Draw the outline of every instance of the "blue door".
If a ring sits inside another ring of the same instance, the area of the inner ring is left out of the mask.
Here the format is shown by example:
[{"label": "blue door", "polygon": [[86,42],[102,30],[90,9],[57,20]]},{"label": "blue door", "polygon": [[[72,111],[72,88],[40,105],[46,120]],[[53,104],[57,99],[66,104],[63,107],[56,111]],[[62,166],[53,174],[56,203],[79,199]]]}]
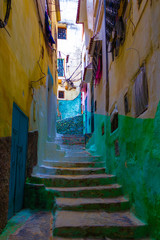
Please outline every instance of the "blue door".
[{"label": "blue door", "polygon": [[10,175],[9,196],[9,205],[8,218],[11,218],[14,214],[22,209],[23,205],[24,186],[25,182],[26,161],[27,153],[28,130],[28,119],[25,115],[18,107],[14,102],[13,106],[12,121],[12,139],[11,154]]}]

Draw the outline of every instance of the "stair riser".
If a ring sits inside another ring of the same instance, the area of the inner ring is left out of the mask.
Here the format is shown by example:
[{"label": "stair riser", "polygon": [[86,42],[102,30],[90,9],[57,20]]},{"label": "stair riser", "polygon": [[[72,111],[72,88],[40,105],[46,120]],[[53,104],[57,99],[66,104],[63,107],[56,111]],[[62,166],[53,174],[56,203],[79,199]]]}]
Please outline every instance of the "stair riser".
[{"label": "stair riser", "polygon": [[55,210],[62,210],[79,211],[98,211],[96,210],[104,211],[102,210],[109,212],[120,211],[124,211],[129,209],[129,202],[122,202],[124,203],[120,203],[104,204],[83,204],[75,206],[74,205],[70,206],[58,205],[55,206]]},{"label": "stair riser", "polygon": [[90,198],[100,198],[113,197],[117,197],[122,195],[122,189],[120,188],[116,188],[118,189],[107,189],[101,190],[103,189],[99,190],[87,190],[71,191],[57,191],[49,189],[48,191],[54,192],[55,196],[60,197],[75,198],[79,197]]},{"label": "stair riser", "polygon": [[70,170],[64,169],[66,170],[57,169],[53,169],[41,167],[39,169],[39,173],[56,175],[82,175],[97,174],[101,174],[105,173],[105,169],[93,170],[88,171],[82,170]]},{"label": "stair riser", "polygon": [[85,238],[92,237],[109,237],[113,239],[132,239],[141,238],[146,235],[147,231],[147,230],[146,226],[132,227],[125,227],[115,226],[103,227],[99,226],[95,226],[93,227],[70,227],[54,228],[53,233],[54,236],[67,237],[75,238],[76,237],[80,238],[85,237]]},{"label": "stair riser", "polygon": [[59,144],[70,145],[74,145],[85,146],[85,141],[82,139],[77,140],[73,139],[63,139],[61,140],[56,140],[57,145],[58,144],[61,143]]},{"label": "stair riser", "polygon": [[69,157],[66,156],[62,158],[63,161],[70,162],[75,162],[73,161],[82,162],[101,162],[102,160],[102,158],[100,157],[86,156],[67,156]]},{"label": "stair riser", "polygon": [[43,184],[47,187],[76,187],[93,186],[97,186],[111,184],[115,183],[116,179],[117,178],[113,176],[113,177],[104,178],[100,178],[92,179],[94,178],[88,179],[62,179],[64,178],[58,179],[49,179],[34,177],[31,178],[31,182],[34,183],[39,184]]},{"label": "stair riser", "polygon": [[92,163],[78,162],[73,163],[69,162],[71,163],[67,162],[49,162],[43,161],[43,165],[53,167],[65,167],[65,168],[69,167],[67,168],[74,167],[72,168],[81,167],[85,168],[90,167],[98,167],[96,168],[104,167],[104,163],[94,163],[96,162]]}]

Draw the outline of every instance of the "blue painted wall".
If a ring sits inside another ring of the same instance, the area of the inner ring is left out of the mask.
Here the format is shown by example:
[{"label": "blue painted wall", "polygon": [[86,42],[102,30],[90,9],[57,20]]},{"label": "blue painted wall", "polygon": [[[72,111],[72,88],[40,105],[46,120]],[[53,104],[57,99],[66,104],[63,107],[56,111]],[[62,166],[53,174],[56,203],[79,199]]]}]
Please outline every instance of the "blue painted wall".
[{"label": "blue painted wall", "polygon": [[62,119],[74,117],[81,114],[81,92],[76,99],[72,100],[58,100],[59,107],[59,111],[61,114],[61,118],[58,118],[58,120],[62,120]]}]

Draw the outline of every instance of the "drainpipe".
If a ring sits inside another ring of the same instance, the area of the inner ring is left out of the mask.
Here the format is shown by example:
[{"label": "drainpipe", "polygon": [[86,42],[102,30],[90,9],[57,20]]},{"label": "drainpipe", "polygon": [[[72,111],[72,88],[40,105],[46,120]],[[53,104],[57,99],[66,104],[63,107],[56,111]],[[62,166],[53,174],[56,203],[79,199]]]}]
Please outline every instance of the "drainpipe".
[{"label": "drainpipe", "polygon": [[108,114],[109,108],[109,78],[108,63],[108,44],[106,40],[106,0],[104,0],[104,10],[105,26],[105,42],[106,50],[105,48],[106,60],[106,111]]}]

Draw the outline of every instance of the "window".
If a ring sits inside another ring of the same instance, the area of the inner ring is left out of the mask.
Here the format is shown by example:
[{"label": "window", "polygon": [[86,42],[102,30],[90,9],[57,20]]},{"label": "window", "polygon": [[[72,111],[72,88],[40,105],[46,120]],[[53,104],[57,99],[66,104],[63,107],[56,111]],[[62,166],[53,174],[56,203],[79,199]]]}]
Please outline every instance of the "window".
[{"label": "window", "polygon": [[66,28],[62,27],[64,28],[61,27],[58,27],[58,39],[66,39]]},{"label": "window", "polygon": [[58,75],[59,77],[63,77],[64,75],[64,59],[59,59],[57,60],[58,70]]},{"label": "window", "polygon": [[64,99],[64,91],[59,91],[58,93],[58,97]]},{"label": "window", "polygon": [[145,111],[148,107],[149,96],[148,95],[148,87],[146,75],[144,67],[142,67],[139,74],[138,75],[135,81],[134,85],[134,89],[135,105],[135,113],[136,117],[137,117]]},{"label": "window", "polygon": [[110,117],[111,125],[111,133],[115,131],[118,127],[118,112],[117,107],[115,107],[111,114],[111,119]]}]

